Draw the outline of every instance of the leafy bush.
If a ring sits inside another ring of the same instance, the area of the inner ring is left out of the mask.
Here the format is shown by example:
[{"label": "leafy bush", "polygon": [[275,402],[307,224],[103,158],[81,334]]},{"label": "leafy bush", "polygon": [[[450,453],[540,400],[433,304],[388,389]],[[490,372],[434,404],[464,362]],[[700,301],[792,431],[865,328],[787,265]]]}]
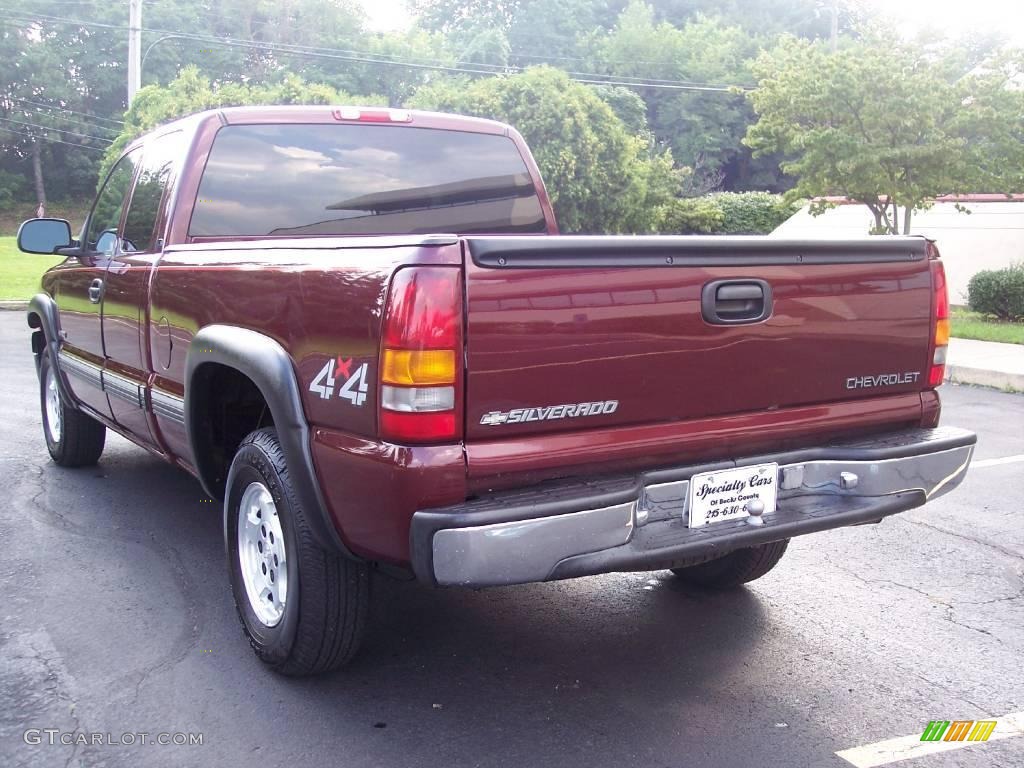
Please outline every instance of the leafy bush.
[{"label": "leafy bush", "polygon": [[661,231],[666,233],[687,234],[768,234],[799,209],[797,205],[785,202],[782,196],[763,192],[743,192],[739,193],[723,192],[695,198],[684,198],[673,201],[663,211],[661,222]]},{"label": "leafy bush", "polygon": [[782,196],[764,192],[722,192],[711,196],[723,212],[724,220],[720,233],[725,234],[768,234],[781,224],[798,210],[795,204],[784,202]]},{"label": "leafy bush", "polygon": [[720,206],[710,197],[676,199],[663,208],[660,229],[662,233],[677,234],[712,234],[720,232],[724,222],[724,214]]},{"label": "leafy bush", "polygon": [[968,303],[971,310],[985,314],[993,315],[1002,320],[1011,321],[1024,320],[1024,263],[1019,263],[1001,270],[984,270],[975,274],[968,283]]}]

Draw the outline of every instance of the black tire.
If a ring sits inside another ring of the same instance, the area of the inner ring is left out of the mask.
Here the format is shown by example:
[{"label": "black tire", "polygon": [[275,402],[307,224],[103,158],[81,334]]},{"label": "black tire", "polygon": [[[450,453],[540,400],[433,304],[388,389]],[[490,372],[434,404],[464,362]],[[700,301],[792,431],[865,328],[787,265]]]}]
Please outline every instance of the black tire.
[{"label": "black tire", "polygon": [[[44,353],[41,357],[39,373],[41,414],[44,436],[49,454],[55,463],[63,467],[79,467],[96,465],[105,447],[106,427],[82,411],[66,406],[55,390],[51,392],[50,387],[56,387],[57,372],[52,369],[48,355]],[[52,425],[48,409],[48,399],[52,395],[51,405],[59,423]]]},{"label": "black tire", "polygon": [[[233,458],[228,477],[224,527],[230,579],[237,611],[245,633],[257,656],[278,673],[295,676],[319,674],[339,668],[352,658],[360,647],[369,609],[369,570],[367,566],[323,549],[316,543],[296,494],[275,430],[261,429],[247,435]],[[283,538],[286,564],[287,589],[278,619],[270,625],[259,618],[249,597],[243,577],[238,533],[240,504],[245,491],[254,483],[261,483],[272,497]]]},{"label": "black tire", "polygon": [[753,547],[736,550],[722,557],[691,566],[671,569],[673,574],[684,582],[712,589],[730,589],[762,577],[775,567],[784,555],[790,541],[786,539]]}]

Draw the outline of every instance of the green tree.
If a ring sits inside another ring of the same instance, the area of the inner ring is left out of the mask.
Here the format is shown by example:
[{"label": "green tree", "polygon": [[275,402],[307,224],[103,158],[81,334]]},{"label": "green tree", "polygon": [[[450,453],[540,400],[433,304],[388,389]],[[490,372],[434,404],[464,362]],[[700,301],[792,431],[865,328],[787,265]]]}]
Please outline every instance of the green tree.
[{"label": "green tree", "polygon": [[[383,94],[391,106],[399,106],[421,86],[437,75],[435,70],[372,62],[355,63],[345,66],[329,61],[321,65],[322,70],[318,76],[312,69],[304,77],[309,81],[329,83],[340,89],[355,93]],[[455,66],[456,59],[443,35],[419,29],[367,36],[359,45],[374,57],[386,60],[398,59],[441,66]]]},{"label": "green tree", "polygon": [[509,27],[508,34],[512,63],[519,66],[537,65],[545,62],[569,71],[581,71],[587,51],[588,36],[596,30],[610,28],[614,23],[621,0],[612,3],[607,0],[523,0]]},{"label": "green tree", "polygon": [[[0,31],[0,118],[1,171],[22,173],[42,203],[49,188],[56,196],[91,194],[103,149],[116,134],[126,105],[128,4],[88,0],[7,0],[5,23]],[[341,90],[355,90],[385,66],[334,61],[317,69],[326,60],[272,51],[268,46],[280,44],[330,46],[349,49],[362,36],[363,14],[359,0],[178,0],[144,4],[142,47],[147,53],[143,68],[143,85],[170,82],[183,67],[192,66],[216,83],[279,84],[289,75],[325,82]],[[406,85],[398,72],[392,77],[396,99],[403,98],[423,80]],[[198,34],[245,42],[242,46],[189,38]],[[47,183],[58,177],[60,184]]]},{"label": "green tree", "polygon": [[737,26],[727,26],[715,18],[697,16],[680,28],[656,19],[655,8],[640,0],[633,0],[621,14],[614,29],[596,44],[595,65],[612,76],[689,83],[693,90],[664,87],[636,87],[647,105],[648,121],[658,140],[669,145],[678,160],[694,168],[693,189],[694,195],[723,186],[733,189],[780,187],[776,165],[753,160],[741,141],[755,115],[740,91],[728,91],[729,86],[741,86],[754,81],[748,63],[758,52],[757,40]]},{"label": "green tree", "polygon": [[[1024,94],[1008,86],[1008,71],[1002,68],[976,69],[966,75],[951,68],[940,50],[928,50],[884,35],[846,45],[833,55],[825,46],[789,38],[759,57],[754,68],[759,87],[749,95],[759,117],[744,141],[758,154],[779,152],[786,156],[781,168],[798,179],[790,197],[846,196],[867,206],[875,217],[875,232],[910,232],[913,211],[927,207],[931,199],[944,193],[1009,192],[1021,189],[1024,176]],[[819,212],[828,206],[818,201],[812,209]]]},{"label": "green tree", "polygon": [[830,34],[833,6],[837,10],[839,31],[845,35],[854,32],[867,16],[867,10],[855,0],[745,0],[653,0],[653,5],[659,18],[681,27],[687,22],[701,16],[718,18],[726,26],[740,26],[749,36],[774,37],[786,33],[809,39],[827,38]]},{"label": "green tree", "polygon": [[448,33],[470,26],[481,28],[491,27],[507,31],[510,27],[522,4],[522,0],[411,0],[409,4],[419,23],[423,28],[444,33]]},{"label": "green tree", "polygon": [[[0,171],[22,174],[29,182],[16,188],[21,197],[30,189],[36,203],[45,207],[50,197],[59,198],[92,185],[91,173],[81,174],[80,156],[92,157],[92,168],[103,149],[116,132],[111,122],[94,122],[90,115],[95,106],[88,91],[80,87],[77,65],[62,52],[63,37],[57,30],[26,21],[16,26],[5,24],[0,31],[0,146],[3,150]],[[59,171],[60,185],[50,182]]]},{"label": "green tree", "polygon": [[520,131],[532,149],[552,199],[561,228],[568,232],[650,232],[659,226],[659,210],[677,194],[683,172],[674,167],[670,151],[655,151],[646,135],[633,135],[593,89],[570,80],[566,73],[542,65],[511,76],[470,81],[462,79],[440,81],[423,87],[410,101],[408,106],[481,116],[508,122]]}]

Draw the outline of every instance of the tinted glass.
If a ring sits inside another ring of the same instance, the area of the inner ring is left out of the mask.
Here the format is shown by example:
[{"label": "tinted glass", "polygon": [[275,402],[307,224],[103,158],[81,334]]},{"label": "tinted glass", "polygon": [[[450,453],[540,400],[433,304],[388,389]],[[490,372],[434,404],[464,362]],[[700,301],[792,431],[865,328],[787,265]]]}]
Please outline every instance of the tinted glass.
[{"label": "tinted glass", "polygon": [[182,153],[182,133],[174,132],[149,141],[145,146],[142,162],[126,216],[122,245],[124,251],[152,251],[156,223],[162,198]]},{"label": "tinted glass", "polygon": [[109,255],[114,252],[117,238],[117,231],[124,202],[134,174],[135,164],[139,159],[140,152],[137,148],[124,157],[114,166],[97,198],[90,218],[85,247],[90,251],[103,253]]},{"label": "tinted glass", "polygon": [[217,135],[201,182],[190,226],[192,236],[269,236],[353,234],[544,232],[545,222],[531,177],[514,143],[508,137],[462,132],[370,125],[249,125],[223,127]]}]

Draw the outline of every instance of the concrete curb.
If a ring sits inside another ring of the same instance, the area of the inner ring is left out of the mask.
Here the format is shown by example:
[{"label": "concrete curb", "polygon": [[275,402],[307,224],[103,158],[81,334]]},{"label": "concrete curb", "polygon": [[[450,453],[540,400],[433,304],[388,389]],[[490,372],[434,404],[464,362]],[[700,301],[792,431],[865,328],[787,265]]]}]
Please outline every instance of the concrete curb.
[{"label": "concrete curb", "polygon": [[28,309],[29,305],[28,301],[22,300],[4,300],[0,302],[0,311],[4,310],[13,311],[23,311]]},{"label": "concrete curb", "polygon": [[1013,392],[1024,393],[1024,374],[947,364],[945,374],[945,380],[951,383],[990,387]]}]

